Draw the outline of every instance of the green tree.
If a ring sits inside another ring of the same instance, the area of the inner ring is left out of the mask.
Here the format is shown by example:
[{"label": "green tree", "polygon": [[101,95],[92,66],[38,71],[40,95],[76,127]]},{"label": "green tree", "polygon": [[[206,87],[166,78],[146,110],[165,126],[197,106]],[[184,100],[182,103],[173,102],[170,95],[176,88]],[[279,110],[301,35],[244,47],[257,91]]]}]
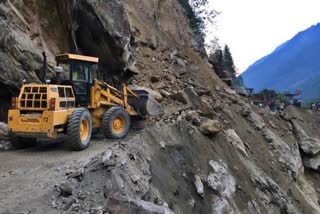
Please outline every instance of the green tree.
[{"label": "green tree", "polygon": [[232,85],[235,86],[237,86],[244,87],[244,83],[243,78],[242,76],[237,76],[239,77],[236,77],[233,81]]},{"label": "green tree", "polygon": [[178,0],[178,1],[184,10],[185,14],[187,17],[189,21],[191,27],[195,34],[201,37],[203,41],[206,35],[206,26],[215,24],[215,19],[220,13],[214,9],[209,8],[208,5],[209,0]]},{"label": "green tree", "polygon": [[285,94],[286,93],[277,93],[277,98],[280,102],[287,103],[288,103],[289,99]]},{"label": "green tree", "polygon": [[230,49],[228,45],[225,45],[223,52],[223,69],[226,71],[230,74],[232,78],[235,78],[236,76],[236,71],[232,55],[230,51]]}]

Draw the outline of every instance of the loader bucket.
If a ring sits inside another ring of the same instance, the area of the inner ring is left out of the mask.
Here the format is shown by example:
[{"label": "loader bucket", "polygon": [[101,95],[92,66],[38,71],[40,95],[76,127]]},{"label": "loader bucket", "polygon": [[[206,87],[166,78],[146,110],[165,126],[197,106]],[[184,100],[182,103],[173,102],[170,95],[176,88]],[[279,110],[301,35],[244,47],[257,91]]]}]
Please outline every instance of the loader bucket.
[{"label": "loader bucket", "polygon": [[161,109],[159,104],[147,91],[143,90],[134,90],[132,91],[138,95],[138,98],[131,96],[128,97],[128,102],[135,110],[139,115],[140,116],[144,117],[149,115],[152,116],[153,116],[159,113]]}]

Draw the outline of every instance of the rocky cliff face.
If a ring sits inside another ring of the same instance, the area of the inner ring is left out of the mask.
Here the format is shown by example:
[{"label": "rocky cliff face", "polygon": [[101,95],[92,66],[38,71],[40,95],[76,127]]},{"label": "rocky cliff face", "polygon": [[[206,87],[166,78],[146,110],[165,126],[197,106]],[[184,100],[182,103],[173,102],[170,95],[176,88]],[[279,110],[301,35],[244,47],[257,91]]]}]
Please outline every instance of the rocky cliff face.
[{"label": "rocky cliff face", "polygon": [[[0,24],[1,28],[0,37],[0,80],[1,98],[8,102],[12,95],[16,95],[23,79],[30,81],[39,81],[39,73],[41,69],[42,54],[44,50],[48,55],[49,65],[54,66],[54,58],[56,54],[69,52],[100,57],[99,69],[101,78],[126,80],[141,70],[135,48],[140,47],[145,47],[153,49],[167,48],[182,47],[198,46],[192,38],[191,32],[179,6],[176,1],[163,1],[159,0],[145,1],[104,1],[90,0],[68,1],[59,0],[55,1],[5,1],[0,2]],[[5,118],[4,111],[1,118]],[[6,103],[3,108],[7,107]]]},{"label": "rocky cliff face", "polygon": [[[53,66],[53,55],[63,52],[74,52],[101,57],[100,72],[104,78],[124,79],[134,87],[142,86],[148,89],[162,105],[162,112],[147,122],[149,126],[139,132],[132,131],[132,135],[123,141],[114,143],[105,151],[94,157],[73,165],[71,171],[59,166],[59,170],[66,176],[60,176],[57,182],[50,180],[45,186],[50,185],[50,191],[43,193],[42,189],[23,187],[25,191],[37,192],[32,200],[21,193],[10,194],[6,197],[1,197],[1,212],[19,212],[27,210],[37,213],[54,213],[58,212],[93,213],[320,213],[318,184],[319,156],[318,114],[289,108],[284,114],[274,115],[267,111],[260,111],[250,104],[250,100],[239,96],[216,76],[206,57],[199,52],[200,48],[194,40],[183,10],[176,0],[144,0],[104,1],[100,0],[54,1],[14,1],[2,0],[0,4],[0,21],[1,27],[0,36],[0,92],[1,99],[9,99],[9,95],[17,93],[21,80],[38,81],[37,75],[41,67],[41,52],[46,51],[49,56],[49,64]],[[48,174],[52,173],[53,167],[47,167]],[[12,203],[19,198],[20,204]],[[11,183],[9,178],[4,184]]]}]

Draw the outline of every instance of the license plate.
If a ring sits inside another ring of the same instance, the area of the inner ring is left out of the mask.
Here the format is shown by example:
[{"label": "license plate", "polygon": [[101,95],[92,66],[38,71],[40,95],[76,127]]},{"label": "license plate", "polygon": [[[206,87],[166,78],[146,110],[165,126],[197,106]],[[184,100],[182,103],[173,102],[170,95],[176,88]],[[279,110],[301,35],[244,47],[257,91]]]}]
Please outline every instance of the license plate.
[{"label": "license plate", "polygon": [[20,118],[20,122],[23,123],[31,123],[35,124],[36,123],[40,123],[40,119],[38,118]]}]

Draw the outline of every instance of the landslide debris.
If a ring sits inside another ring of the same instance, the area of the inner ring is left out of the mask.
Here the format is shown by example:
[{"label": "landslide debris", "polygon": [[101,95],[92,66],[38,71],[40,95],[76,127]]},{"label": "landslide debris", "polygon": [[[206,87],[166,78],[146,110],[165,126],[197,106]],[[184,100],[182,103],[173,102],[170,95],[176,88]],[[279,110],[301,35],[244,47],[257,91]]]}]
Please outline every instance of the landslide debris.
[{"label": "landslide debris", "polygon": [[[251,104],[250,98],[240,96],[221,81],[215,73],[206,56],[199,52],[187,19],[177,1],[142,0],[106,1],[90,0],[68,1],[0,1],[0,27],[6,30],[0,31],[0,88],[11,95],[16,93],[23,78],[37,82],[37,73],[41,67],[41,53],[44,49],[49,55],[49,64],[52,63],[54,54],[71,51],[101,57],[101,76],[126,80],[130,87],[145,87],[161,104],[162,110],[159,115],[150,117],[144,129],[133,132],[126,140],[114,142],[109,148],[92,158],[81,157],[81,163],[71,164],[69,168],[60,170],[63,175],[56,183],[51,181],[45,185],[51,185],[50,200],[39,207],[34,207],[32,200],[23,206],[13,203],[4,203],[9,207],[1,207],[0,212],[9,213],[13,210],[31,210],[36,213],[45,210],[49,213],[312,213],[319,213],[319,192],[318,172],[320,164],[319,141],[319,113],[296,109],[289,107],[283,114],[273,115],[267,110],[260,110]],[[0,123],[0,136],[1,148],[6,148],[7,132],[5,124]],[[139,75],[131,76],[132,71]],[[1,194],[0,200],[6,200]],[[0,92],[0,99],[5,97]],[[25,181],[21,175],[21,183]]]}]

